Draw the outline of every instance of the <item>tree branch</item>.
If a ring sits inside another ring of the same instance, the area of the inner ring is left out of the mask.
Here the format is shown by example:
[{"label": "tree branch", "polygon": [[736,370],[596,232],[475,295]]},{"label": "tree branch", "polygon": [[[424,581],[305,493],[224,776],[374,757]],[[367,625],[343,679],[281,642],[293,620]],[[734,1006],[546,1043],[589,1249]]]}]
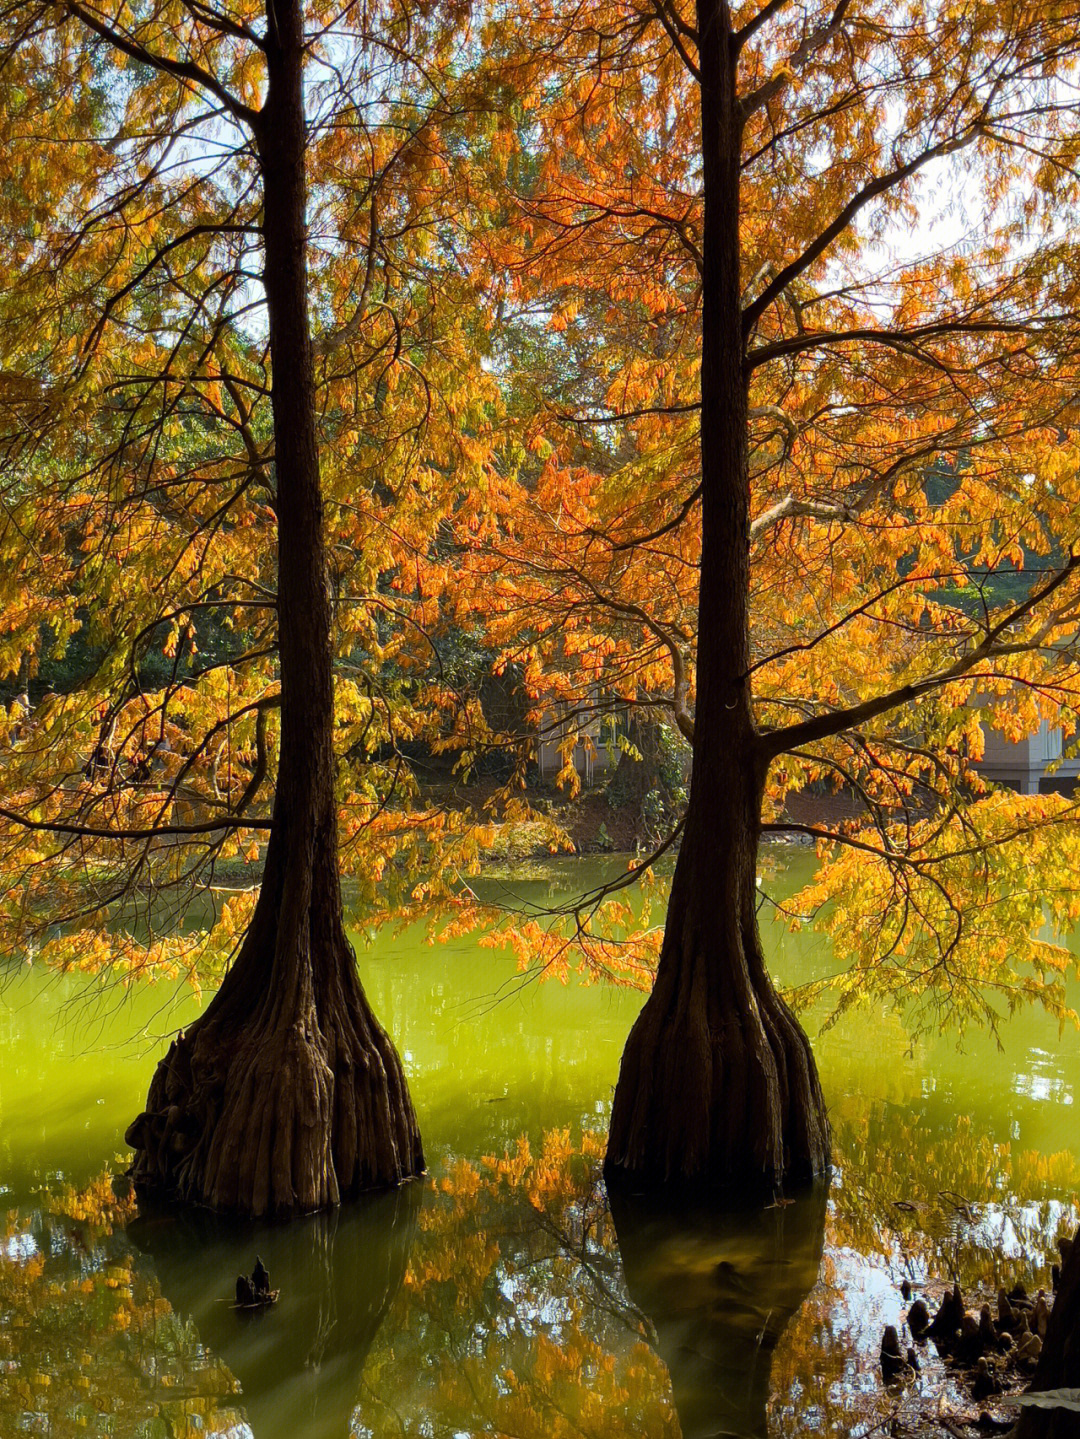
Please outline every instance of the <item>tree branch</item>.
[{"label": "tree branch", "polygon": [[881,330],[870,327],[831,331],[804,331],[794,336],[754,348],[747,353],[747,371],[774,360],[824,346],[851,343],[875,343],[916,357],[939,369],[946,368],[939,359],[917,348],[919,341],[947,336],[965,336],[983,334],[1040,334],[1050,324],[1067,316],[1044,315],[1033,321],[955,319],[906,329]]},{"label": "tree branch", "polygon": [[782,821],[760,824],[759,833],[802,833],[818,841],[842,844],[869,853],[890,863],[895,863],[914,868],[917,864],[901,850],[887,850],[860,840],[853,836],[803,823]]},{"label": "tree branch", "polygon": [[678,13],[670,13],[673,8],[664,0],[651,0],[653,12],[660,21],[687,70],[697,81],[701,80],[701,67],[692,57],[683,42],[683,35],[697,43],[697,31],[686,23]]},{"label": "tree branch", "polygon": [[701,408],[700,400],[668,405],[647,406],[608,415],[590,416],[575,415],[567,412],[554,412],[554,418],[560,422],[584,426],[617,424],[648,416],[673,415],[696,412]]},{"label": "tree branch", "polygon": [[731,38],[733,53],[737,55],[749,40],[775,16],[789,4],[791,0],[771,0],[739,30],[734,33]]},{"label": "tree branch", "polygon": [[345,323],[312,341],[312,354],[317,357],[325,356],[355,339],[360,330],[367,312],[367,302],[373,280],[376,250],[380,234],[377,217],[377,187],[372,193],[369,215],[369,236],[364,276],[353,314]]},{"label": "tree branch", "polygon": [[[839,0],[827,23],[809,34],[770,78],[740,101],[740,113],[744,121],[757,110],[765,105],[788,85],[793,77],[793,72],[838,33],[842,25],[851,0]],[[755,27],[769,11],[781,8],[781,4],[768,6],[750,25]],[[731,37],[737,53],[742,43],[741,38],[749,26]]]},{"label": "tree branch", "polygon": [[962,677],[979,663],[1003,653],[1022,651],[1031,647],[1022,645],[998,646],[996,642],[1011,627],[1026,617],[1070,578],[1080,566],[1080,553],[1073,553],[1065,566],[1037,591],[988,629],[979,645],[937,674],[899,686],[881,695],[843,710],[826,713],[781,729],[762,733],[759,741],[766,756],[771,760],[780,754],[858,726],[907,703],[930,690],[940,688]]},{"label": "tree branch", "polygon": [[196,20],[223,34],[228,34],[234,38],[252,44],[261,50],[265,50],[265,42],[250,27],[223,14],[202,3],[202,0],[182,0],[183,5]]},{"label": "tree branch", "polygon": [[799,499],[790,493],[753,521],[750,528],[751,543],[786,518],[813,518],[829,521],[852,522],[856,517],[854,511],[840,503]]},{"label": "tree branch", "polygon": [[180,836],[212,833],[223,830],[247,829],[269,831],[272,827],[272,819],[225,818],[191,825],[163,825],[146,828],[130,828],[102,829],[58,821],[35,821],[0,806],[0,817],[27,830],[80,837],[113,840],[129,840],[152,839],[161,836]]},{"label": "tree branch", "polygon": [[636,619],[655,636],[668,652],[672,664],[673,680],[673,713],[677,726],[686,739],[692,743],[694,735],[694,719],[689,708],[690,685],[684,656],[676,639],[641,607],[633,603],[617,601],[608,596],[603,596],[586,575],[580,575],[578,579],[591,590],[598,603],[616,612]]},{"label": "tree branch", "polygon": [[[677,513],[671,520],[649,533],[616,543],[612,543],[611,548],[615,553],[643,546],[664,536],[679,527],[699,500],[702,492],[702,486],[700,482],[681,505]],[[609,538],[601,532],[595,532],[603,539]]]},{"label": "tree branch", "polygon": [[874,179],[860,189],[829,224],[799,256],[779,271],[758,297],[743,311],[743,333],[747,336],[765,310],[788,286],[811,266],[848,227],[867,204],[912,176],[933,160],[954,153],[972,143],[980,132],[981,126],[973,121],[966,131],[934,146],[929,146],[909,161]]},{"label": "tree branch", "polygon": [[217,99],[235,120],[248,126],[253,132],[258,129],[260,113],[240,101],[212,74],[191,61],[175,60],[148,50],[139,43],[106,23],[76,0],[67,0],[63,9],[107,43],[133,59],[173,78],[207,91]]}]

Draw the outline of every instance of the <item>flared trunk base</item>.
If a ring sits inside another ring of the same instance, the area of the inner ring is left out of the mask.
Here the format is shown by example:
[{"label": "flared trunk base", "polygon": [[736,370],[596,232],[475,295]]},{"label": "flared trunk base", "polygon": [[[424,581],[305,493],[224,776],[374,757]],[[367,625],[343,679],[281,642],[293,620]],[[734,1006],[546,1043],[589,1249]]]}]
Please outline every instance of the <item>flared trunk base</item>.
[{"label": "flared trunk base", "polygon": [[639,1016],[625,1047],[613,1105],[605,1170],[609,1183],[645,1188],[703,1188],[727,1192],[733,1202],[824,1174],[830,1164],[830,1128],[813,1056],[805,1033],[760,966],[741,953],[726,952],[722,963],[702,952],[673,953],[667,944],[654,990]]},{"label": "flared trunk base", "polygon": [[243,975],[233,971],[206,1014],[173,1042],[152,1079],[145,1111],[130,1126],[125,1139],[136,1151],[130,1174],[138,1185],[161,1196],[243,1215],[294,1215],[324,1209],[363,1191],[394,1186],[423,1172],[425,1159],[399,1056],[371,1012],[355,974],[352,951],[344,940],[345,954],[334,955],[328,968],[338,982],[322,986],[320,998],[301,1005],[273,1004],[267,995],[248,994]]}]

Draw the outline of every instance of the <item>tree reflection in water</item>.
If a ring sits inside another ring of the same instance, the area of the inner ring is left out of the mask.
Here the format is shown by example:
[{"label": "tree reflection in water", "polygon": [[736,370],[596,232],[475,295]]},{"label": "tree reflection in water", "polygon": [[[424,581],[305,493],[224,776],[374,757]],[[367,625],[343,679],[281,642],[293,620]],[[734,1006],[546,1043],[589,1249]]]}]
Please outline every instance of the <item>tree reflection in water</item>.
[{"label": "tree reflection in water", "polygon": [[162,1297],[152,1265],[135,1253],[123,1229],[134,1213],[133,1203],[115,1196],[107,1173],[82,1189],[65,1188],[42,1196],[39,1209],[0,1216],[0,1435],[47,1434],[53,1439],[69,1439],[89,1433],[157,1439],[190,1439],[197,1434],[241,1434],[242,1416],[236,1381],[218,1357],[206,1349],[193,1325]]},{"label": "tree reflection in water", "polygon": [[828,1183],[820,1183],[798,1197],[763,1210],[726,1213],[698,1205],[678,1206],[613,1192],[611,1202],[629,1294],[655,1325],[655,1344],[669,1371],[683,1439],[738,1435],[738,1439],[762,1439],[768,1432],[767,1414],[773,1352],[782,1331],[815,1285],[823,1253]]},{"label": "tree reflection in water", "polygon": [[677,1439],[679,1430],[666,1371],[649,1342],[651,1327],[626,1294],[612,1221],[598,1176],[604,1138],[587,1133],[575,1144],[565,1130],[548,1133],[537,1153],[523,1137],[505,1157],[448,1165],[421,1216],[420,1231],[401,1297],[365,1372],[365,1393],[357,1415],[362,1437],[438,1439],[458,1434],[495,1433],[522,1439],[638,1439]]},{"label": "tree reflection in water", "polygon": [[[409,1183],[393,1191],[360,1198],[336,1210],[281,1224],[239,1222],[193,1208],[144,1213],[128,1230],[131,1239],[153,1257],[163,1294],[174,1310],[193,1322],[206,1346],[224,1362],[240,1384],[242,1409],[255,1439],[289,1435],[302,1439],[346,1439],[350,1432],[362,1371],[377,1333],[403,1282],[425,1190],[420,1183]],[[238,1312],[229,1305],[238,1272],[250,1273],[258,1253],[281,1297],[271,1309]]]},{"label": "tree reflection in water", "polygon": [[[192,1439],[197,1433],[275,1439],[449,1439],[456,1434],[503,1433],[522,1439],[672,1439],[705,1435],[839,1436],[886,1421],[898,1399],[882,1389],[876,1356],[884,1323],[902,1324],[901,1283],[959,1278],[966,1291],[1013,1282],[1049,1286],[1046,1257],[1058,1230],[1074,1226],[1075,1158],[1022,1153],[963,1130],[895,1116],[863,1102],[855,1114],[836,1113],[836,1170],[828,1204],[821,1188],[777,1209],[743,1215],[662,1214],[617,1202],[613,1219],[600,1179],[603,1135],[550,1131],[537,1146],[522,1136],[502,1158],[444,1158],[429,1181],[283,1226],[226,1224],[203,1212],[135,1212],[102,1177],[87,1188],[41,1196],[37,1210],[8,1214],[0,1241],[0,1434],[46,1432],[58,1439],[94,1431],[150,1439]],[[230,1308],[237,1272],[249,1272],[260,1254],[282,1296],[271,1310],[249,1315]],[[939,1380],[930,1357],[904,1405],[918,1406]]]}]

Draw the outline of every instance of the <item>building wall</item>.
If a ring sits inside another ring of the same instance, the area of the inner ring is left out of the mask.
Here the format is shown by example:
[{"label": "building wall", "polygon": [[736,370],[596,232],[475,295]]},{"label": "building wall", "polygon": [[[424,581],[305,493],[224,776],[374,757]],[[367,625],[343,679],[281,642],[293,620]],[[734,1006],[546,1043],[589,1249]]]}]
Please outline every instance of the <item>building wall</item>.
[{"label": "building wall", "polygon": [[[984,755],[974,768],[987,779],[1025,794],[1036,794],[1049,788],[1069,790],[1080,775],[1080,755],[1063,759],[1063,732],[1044,720],[1036,731],[1019,741],[1013,742],[997,732],[983,727]],[[1050,775],[1046,773],[1048,766],[1057,766]]]}]

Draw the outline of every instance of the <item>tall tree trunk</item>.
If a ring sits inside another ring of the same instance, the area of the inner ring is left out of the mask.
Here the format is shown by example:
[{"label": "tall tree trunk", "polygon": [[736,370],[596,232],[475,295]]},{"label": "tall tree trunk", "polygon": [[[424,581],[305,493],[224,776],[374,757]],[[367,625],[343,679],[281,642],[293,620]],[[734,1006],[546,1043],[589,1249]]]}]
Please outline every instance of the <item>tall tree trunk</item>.
[{"label": "tall tree trunk", "polygon": [[[1059,1288],[1050,1317],[1046,1338],[1029,1392],[1080,1388],[1080,1230],[1077,1230],[1067,1258],[1063,1265]],[[1059,1407],[1050,1409],[1025,1408],[1012,1439],[1080,1439],[1080,1412]]]},{"label": "tall tree trunk", "polygon": [[762,1184],[819,1173],[829,1164],[829,1129],[814,1060],[805,1034],[771,984],[763,959],[756,917],[756,854],[767,761],[753,719],[750,681],[748,400],[742,329],[739,222],[741,130],[731,19],[726,0],[698,0],[704,206],[701,396],[702,539],[693,771],[685,832],[673,882],[656,984],[627,1041],[615,1094],[607,1155],[608,1177],[655,1183]]},{"label": "tall tree trunk", "polygon": [[256,137],[264,192],[265,291],[269,318],[278,528],[278,618],[281,688],[281,743],[272,830],[257,907],[237,960],[204,1015],[173,1043],[152,1080],[146,1110],[128,1130],[136,1182],[213,1208],[255,1214],[315,1211],[365,1189],[393,1185],[422,1171],[424,1163],[418,1130],[399,1057],[366,1002],[344,925],[339,876],[334,781],[331,621],[315,423],[315,396],[307,301],[305,123],[303,96],[303,21],[301,0],[277,0],[268,7],[268,90]]}]

